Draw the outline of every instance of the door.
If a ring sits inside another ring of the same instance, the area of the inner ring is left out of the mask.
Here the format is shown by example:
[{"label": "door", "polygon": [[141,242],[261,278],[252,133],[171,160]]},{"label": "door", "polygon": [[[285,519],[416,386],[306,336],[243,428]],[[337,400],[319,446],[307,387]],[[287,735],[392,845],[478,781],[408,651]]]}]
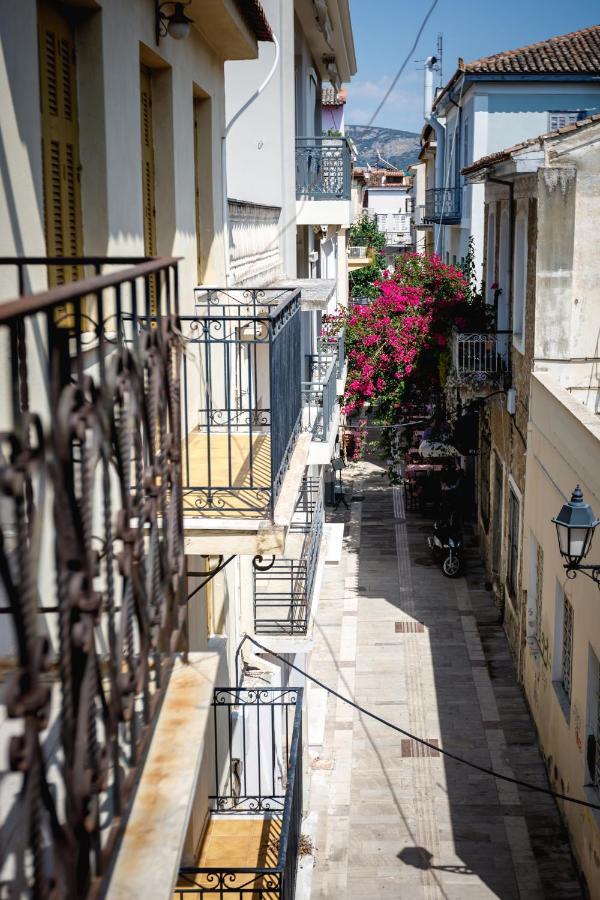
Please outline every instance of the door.
[{"label": "door", "polygon": [[[156,241],[156,218],[155,173],[153,136],[152,101],[152,77],[151,72],[147,67],[142,65],[140,69],[141,142],[143,222],[144,250],[145,256],[156,256],[157,252]],[[148,286],[149,290],[149,310],[151,316],[155,316],[157,312],[157,293],[155,277],[151,276]]]},{"label": "door", "polygon": [[[38,7],[38,26],[43,178],[44,220],[47,256],[81,256],[83,247],[81,220],[80,169],[78,131],[75,47],[74,31],[71,23],[46,2],[39,2]],[[50,286],[77,280],[81,275],[81,266],[50,267],[48,277]]]}]

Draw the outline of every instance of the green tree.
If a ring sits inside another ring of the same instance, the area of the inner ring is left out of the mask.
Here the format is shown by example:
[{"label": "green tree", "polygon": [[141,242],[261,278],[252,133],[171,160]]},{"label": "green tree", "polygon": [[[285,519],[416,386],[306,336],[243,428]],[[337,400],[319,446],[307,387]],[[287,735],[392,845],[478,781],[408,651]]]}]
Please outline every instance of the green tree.
[{"label": "green tree", "polygon": [[379,295],[374,282],[380,279],[383,271],[385,260],[382,252],[386,243],[385,234],[379,230],[376,220],[366,213],[349,229],[349,246],[364,246],[372,255],[372,260],[370,264],[350,273],[350,285],[353,297],[360,298],[373,298]]}]

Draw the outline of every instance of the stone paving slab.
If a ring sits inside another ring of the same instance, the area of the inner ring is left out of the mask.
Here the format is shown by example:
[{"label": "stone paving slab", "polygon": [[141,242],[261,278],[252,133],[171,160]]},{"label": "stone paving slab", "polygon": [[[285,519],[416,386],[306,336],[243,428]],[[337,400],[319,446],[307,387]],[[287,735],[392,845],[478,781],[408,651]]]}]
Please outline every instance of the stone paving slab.
[{"label": "stone paving slab", "polygon": [[[364,501],[350,504],[340,565],[327,568],[322,588],[310,667],[319,678],[391,722],[508,775],[547,785],[534,730],[516,680],[507,644],[475,552],[469,551],[468,577],[450,581],[431,562],[425,542],[429,523],[417,514],[405,512],[401,492],[385,483],[379,468],[367,462],[353,467],[352,484]],[[320,722],[309,724],[311,768],[310,810],[319,812],[315,829],[316,860],[312,878],[312,900],[397,898],[435,900],[569,900],[583,897],[573,866],[567,838],[553,800],[436,756],[414,756],[411,743],[397,733],[311,686],[309,690],[309,710]],[[396,623],[419,623],[409,631]]]}]

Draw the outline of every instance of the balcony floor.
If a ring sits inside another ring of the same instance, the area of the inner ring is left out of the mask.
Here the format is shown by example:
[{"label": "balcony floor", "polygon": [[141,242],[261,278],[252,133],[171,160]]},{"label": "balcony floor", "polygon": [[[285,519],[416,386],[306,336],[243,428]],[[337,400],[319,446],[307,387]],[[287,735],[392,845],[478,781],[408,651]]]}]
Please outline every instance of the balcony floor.
[{"label": "balcony floor", "polygon": [[[278,817],[225,814],[211,816],[199,852],[197,867],[216,869],[227,873],[227,892],[247,886],[243,896],[254,896],[250,887],[262,888],[262,879],[270,876],[254,876],[250,873],[236,873],[235,868],[274,868],[277,864],[282,820]],[[218,887],[212,892],[209,874],[197,873],[187,877],[203,887],[202,898],[223,897]],[[267,891],[263,889],[260,894],[261,900],[279,900],[279,891]],[[180,876],[177,888],[191,888],[190,881]],[[174,898],[186,897],[175,890]]]},{"label": "balcony floor", "polygon": [[[269,434],[227,433],[211,432],[210,437],[204,432],[192,432],[189,437],[188,444],[189,464],[184,445],[184,515],[200,515],[204,517],[264,518],[271,490],[271,438]],[[207,485],[211,486],[212,503],[207,502]],[[205,489],[195,491],[186,485]]]}]

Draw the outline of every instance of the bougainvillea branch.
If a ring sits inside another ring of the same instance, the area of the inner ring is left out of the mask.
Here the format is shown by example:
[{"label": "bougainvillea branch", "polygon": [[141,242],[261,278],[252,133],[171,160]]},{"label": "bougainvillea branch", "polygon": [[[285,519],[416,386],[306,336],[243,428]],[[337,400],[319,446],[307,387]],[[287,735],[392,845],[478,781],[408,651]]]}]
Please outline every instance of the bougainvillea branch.
[{"label": "bougainvillea branch", "polygon": [[[447,351],[451,330],[482,327],[478,321],[483,315],[480,304],[472,302],[468,285],[462,272],[456,268],[444,264],[439,257],[410,254],[398,259],[394,273],[384,272],[382,277],[373,283],[375,298],[367,304],[340,310],[325,320],[324,334],[334,336],[341,328],[345,328],[345,339],[348,352],[348,372],[343,410],[350,419],[369,412],[374,421],[384,425],[394,424],[398,419],[406,384],[425,380],[424,386],[433,390],[439,387],[439,357]],[[354,450],[363,443],[360,436]],[[362,431],[367,422],[363,419]]]}]

